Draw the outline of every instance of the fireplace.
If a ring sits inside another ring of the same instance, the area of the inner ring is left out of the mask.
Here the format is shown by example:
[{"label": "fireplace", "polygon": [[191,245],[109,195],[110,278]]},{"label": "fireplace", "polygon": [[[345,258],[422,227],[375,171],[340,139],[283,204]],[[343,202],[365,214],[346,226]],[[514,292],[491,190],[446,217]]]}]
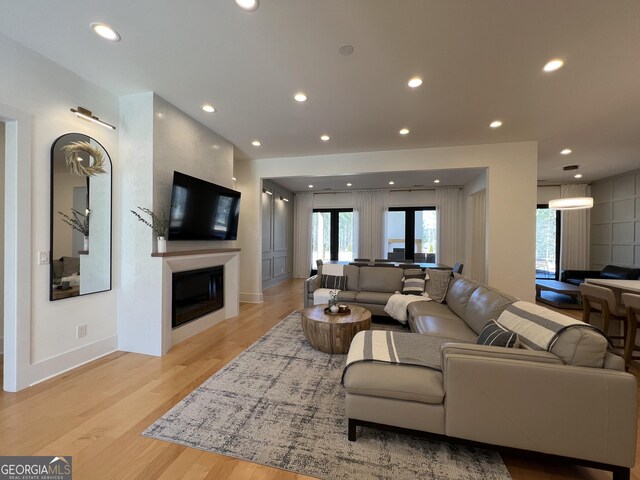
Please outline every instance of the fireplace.
[{"label": "fireplace", "polygon": [[224,266],[215,266],[201,269],[177,272],[172,273],[172,328],[175,328],[224,307]]}]

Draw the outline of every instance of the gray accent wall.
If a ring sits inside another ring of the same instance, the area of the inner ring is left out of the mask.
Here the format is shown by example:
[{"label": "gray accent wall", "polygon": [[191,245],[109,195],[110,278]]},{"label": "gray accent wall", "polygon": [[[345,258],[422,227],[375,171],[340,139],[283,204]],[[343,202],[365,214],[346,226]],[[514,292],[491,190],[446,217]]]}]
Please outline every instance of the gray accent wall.
[{"label": "gray accent wall", "polygon": [[[262,240],[262,289],[273,286],[287,280],[292,277],[293,254],[293,208],[294,194],[273,182],[263,179],[261,196]],[[264,190],[271,191],[272,195],[266,194]],[[290,200],[285,202],[281,197]]]},{"label": "gray accent wall", "polygon": [[611,177],[594,182],[591,187],[594,200],[594,205],[591,215],[591,267],[598,270],[608,264],[612,264],[620,266],[640,266],[640,169],[622,175]]}]

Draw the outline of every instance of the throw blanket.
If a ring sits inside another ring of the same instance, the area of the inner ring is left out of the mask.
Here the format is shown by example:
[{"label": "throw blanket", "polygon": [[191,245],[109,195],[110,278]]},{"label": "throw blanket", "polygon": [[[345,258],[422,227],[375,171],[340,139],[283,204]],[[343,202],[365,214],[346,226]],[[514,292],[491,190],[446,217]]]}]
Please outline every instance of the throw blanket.
[{"label": "throw blanket", "polygon": [[340,292],[340,290],[337,290],[325,288],[320,288],[313,291],[314,301],[314,305],[324,304],[328,304],[330,292]]},{"label": "throw blanket", "polygon": [[441,371],[441,346],[446,343],[465,343],[460,340],[446,337],[434,337],[427,335],[420,335],[412,333],[376,330],[368,330],[357,333],[351,344],[342,377],[342,383],[346,372],[351,365],[362,362],[380,362],[393,364],[417,366]]},{"label": "throw blanket", "polygon": [[530,349],[550,351],[562,333],[568,329],[575,328],[589,329],[601,333],[599,329],[594,326],[528,302],[517,301],[507,307],[498,318],[497,322],[503,326],[519,335],[521,343]]},{"label": "throw blanket", "polygon": [[405,325],[407,321],[407,308],[410,303],[421,301],[431,301],[431,299],[426,293],[424,295],[406,295],[398,293],[394,293],[389,299],[383,310],[390,315],[394,319]]},{"label": "throw blanket", "polygon": [[343,276],[344,272],[344,266],[339,264],[323,264],[321,273],[325,275]]}]

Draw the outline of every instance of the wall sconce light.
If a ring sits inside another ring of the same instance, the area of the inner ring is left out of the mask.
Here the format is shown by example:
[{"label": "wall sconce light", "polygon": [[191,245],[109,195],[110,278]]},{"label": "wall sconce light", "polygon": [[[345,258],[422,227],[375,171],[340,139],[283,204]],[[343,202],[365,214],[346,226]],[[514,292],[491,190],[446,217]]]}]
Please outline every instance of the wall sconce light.
[{"label": "wall sconce light", "polygon": [[91,111],[86,109],[82,107],[77,107],[77,109],[71,108],[70,110],[77,116],[85,120],[90,121],[97,124],[115,131],[116,127],[101,120],[96,116],[93,115]]},{"label": "wall sconce light", "polygon": [[263,188],[263,193],[265,193],[269,195],[273,195],[273,192],[270,190],[266,188]]},{"label": "wall sconce light", "polygon": [[285,202],[289,202],[288,198],[284,197],[285,196],[280,196],[280,200]]}]

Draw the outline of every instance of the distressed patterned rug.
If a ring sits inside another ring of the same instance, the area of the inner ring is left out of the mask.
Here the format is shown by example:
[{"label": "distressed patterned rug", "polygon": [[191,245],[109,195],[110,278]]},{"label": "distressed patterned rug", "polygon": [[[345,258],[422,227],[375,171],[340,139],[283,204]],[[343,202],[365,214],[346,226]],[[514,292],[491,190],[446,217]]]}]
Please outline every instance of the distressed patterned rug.
[{"label": "distressed patterned rug", "polygon": [[347,441],[347,422],[344,411],[344,391],[339,382],[347,355],[329,355],[316,350],[307,343],[301,331],[299,312],[291,314],[255,343],[205,382],[142,433],[146,436],[324,479],[338,480],[365,479],[413,480],[417,479],[494,480],[511,478],[498,453],[486,450],[360,427],[357,442]]}]

